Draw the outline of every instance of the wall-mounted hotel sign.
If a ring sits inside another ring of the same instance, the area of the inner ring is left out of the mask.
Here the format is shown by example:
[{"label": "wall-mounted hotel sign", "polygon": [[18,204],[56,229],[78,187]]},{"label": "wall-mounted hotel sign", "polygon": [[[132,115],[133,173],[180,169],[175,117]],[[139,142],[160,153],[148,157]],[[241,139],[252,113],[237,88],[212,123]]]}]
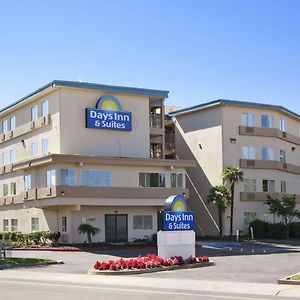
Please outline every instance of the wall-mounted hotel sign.
[{"label": "wall-mounted hotel sign", "polygon": [[132,131],[132,116],[131,112],[126,112],[122,111],[122,107],[120,101],[116,97],[108,95],[103,96],[97,101],[95,109],[91,108],[86,108],[86,128],[91,128],[106,129],[128,131]]}]

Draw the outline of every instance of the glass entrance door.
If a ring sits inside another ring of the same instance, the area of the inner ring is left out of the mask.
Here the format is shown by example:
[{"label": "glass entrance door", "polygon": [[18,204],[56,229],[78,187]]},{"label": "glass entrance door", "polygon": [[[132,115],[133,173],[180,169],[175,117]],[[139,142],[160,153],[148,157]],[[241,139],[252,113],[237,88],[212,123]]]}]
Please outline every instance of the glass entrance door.
[{"label": "glass entrance door", "polygon": [[127,242],[128,240],[128,229],[127,214],[116,214],[112,215],[105,215],[105,238],[106,242]]}]

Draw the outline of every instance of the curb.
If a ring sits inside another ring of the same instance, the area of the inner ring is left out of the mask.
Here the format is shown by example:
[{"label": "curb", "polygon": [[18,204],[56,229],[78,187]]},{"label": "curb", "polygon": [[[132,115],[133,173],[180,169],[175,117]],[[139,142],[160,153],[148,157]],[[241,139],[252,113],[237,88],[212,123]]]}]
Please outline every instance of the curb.
[{"label": "curb", "polygon": [[121,251],[124,250],[155,250],[158,248],[154,247],[135,247],[121,248],[117,248],[109,247],[107,248],[81,248],[83,249],[75,248],[65,248],[67,249],[59,248],[12,248],[13,251],[51,251],[56,252],[54,251],[65,252],[95,252],[109,250]]},{"label": "curb", "polygon": [[10,265],[5,265],[1,266],[0,264],[0,270],[12,269],[17,268],[23,268],[39,266],[52,265],[60,264],[64,264],[64,262],[62,261],[51,261],[49,262],[30,263],[26,264]]},{"label": "curb", "polygon": [[158,272],[164,271],[168,271],[184,269],[189,269],[205,267],[212,266],[216,264],[212,261],[208,261],[210,262],[202,262],[194,264],[186,265],[179,265],[163,267],[148,269],[143,269],[123,270],[114,271],[110,270],[100,270],[90,269],[88,272],[89,275],[133,275]]},{"label": "curb", "polygon": [[296,273],[291,275],[290,275],[284,278],[277,280],[277,283],[280,284],[285,284],[296,285],[300,285],[300,280],[292,280],[291,278],[295,275],[299,275],[300,273]]}]

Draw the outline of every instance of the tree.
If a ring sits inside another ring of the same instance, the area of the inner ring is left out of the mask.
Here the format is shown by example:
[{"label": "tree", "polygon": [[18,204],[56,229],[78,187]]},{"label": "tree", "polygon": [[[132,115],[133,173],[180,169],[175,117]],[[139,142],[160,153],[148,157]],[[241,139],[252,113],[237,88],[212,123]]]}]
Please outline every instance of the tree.
[{"label": "tree", "polygon": [[234,199],[234,192],[235,184],[243,181],[243,172],[237,167],[232,166],[228,166],[223,172],[222,176],[225,181],[228,181],[230,188],[231,199],[230,202],[230,236],[232,236],[233,232],[233,219]]},{"label": "tree", "polygon": [[267,194],[267,199],[265,203],[265,204],[269,206],[269,212],[272,214],[276,215],[282,219],[282,221],[286,226],[286,237],[289,238],[289,224],[292,220],[295,216],[296,217],[300,218],[300,211],[296,209],[296,197],[295,195],[291,196],[283,196],[281,200],[280,200],[276,198],[275,199],[268,195]]},{"label": "tree", "polygon": [[90,245],[91,243],[92,245],[92,236],[94,236],[100,232],[100,229],[91,225],[92,224],[83,223],[81,224],[80,224],[77,230],[78,230],[79,234],[85,234],[87,235],[87,239]]},{"label": "tree", "polygon": [[217,206],[218,210],[219,224],[219,234],[221,238],[223,234],[223,219],[222,221],[223,214],[225,210],[230,204],[230,192],[228,188],[226,186],[222,185],[218,185],[211,187],[208,194],[207,199],[208,202],[213,204]]}]

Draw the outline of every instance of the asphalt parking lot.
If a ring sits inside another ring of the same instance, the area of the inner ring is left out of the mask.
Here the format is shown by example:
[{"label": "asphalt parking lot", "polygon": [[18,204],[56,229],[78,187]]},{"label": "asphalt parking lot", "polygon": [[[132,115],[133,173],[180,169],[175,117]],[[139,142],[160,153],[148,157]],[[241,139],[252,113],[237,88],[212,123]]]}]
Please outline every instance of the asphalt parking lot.
[{"label": "asphalt parking lot", "polygon": [[[158,278],[179,278],[209,280],[226,281],[230,280],[234,281],[247,282],[273,283],[280,278],[300,271],[300,246],[296,245],[285,245],[265,243],[266,244],[259,244],[216,242],[201,242],[196,249],[197,256],[208,255],[211,260],[215,261],[216,265],[212,267],[145,274],[139,276]],[[124,250],[107,250],[92,252],[74,252],[52,251],[13,251],[13,256],[18,257],[29,257],[46,258],[65,261],[63,265],[56,265],[31,268],[26,270],[32,272],[44,271],[52,273],[66,273],[85,274],[92,267],[96,260],[105,261],[119,257],[135,257],[138,255],[145,255],[149,253],[156,253],[156,249],[138,249]]]}]

